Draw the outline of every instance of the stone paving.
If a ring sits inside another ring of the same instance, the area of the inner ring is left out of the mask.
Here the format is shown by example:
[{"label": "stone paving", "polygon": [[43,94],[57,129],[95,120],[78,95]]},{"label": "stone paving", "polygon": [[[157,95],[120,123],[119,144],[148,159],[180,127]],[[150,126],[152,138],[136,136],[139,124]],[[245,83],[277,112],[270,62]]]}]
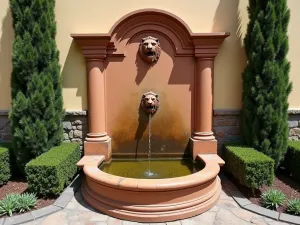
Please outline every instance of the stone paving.
[{"label": "stone paving", "polygon": [[[289,224],[270,219],[250,212],[246,210],[241,209],[229,194],[223,189],[218,203],[210,210],[200,215],[187,219],[172,222],[162,223],[151,223],[158,225],[160,224],[171,225],[236,225],[252,224],[263,225],[280,225]],[[86,204],[85,203],[82,198],[80,189],[78,191],[66,207],[66,208],[53,214],[28,223],[23,223],[23,225],[95,225],[127,225],[150,224],[150,223],[142,223],[120,220],[97,212]]]}]

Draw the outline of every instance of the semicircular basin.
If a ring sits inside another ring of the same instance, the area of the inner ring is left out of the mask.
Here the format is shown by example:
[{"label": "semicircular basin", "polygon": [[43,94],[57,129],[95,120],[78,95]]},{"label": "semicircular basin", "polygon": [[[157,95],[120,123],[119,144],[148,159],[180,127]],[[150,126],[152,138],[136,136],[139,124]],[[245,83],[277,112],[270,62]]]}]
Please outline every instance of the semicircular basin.
[{"label": "semicircular basin", "polygon": [[85,201],[94,208],[108,215],[122,219],[143,222],[164,222],[187,218],[204,212],[211,208],[216,202],[220,196],[221,186],[218,174],[220,170],[220,166],[224,164],[223,160],[215,154],[198,155],[205,165],[201,171],[185,176],[162,179],[140,179],[121,177],[103,172],[98,167],[104,160],[105,156],[85,156],[79,161],[77,165],[82,168],[85,174],[85,178],[82,187],[82,194]]}]

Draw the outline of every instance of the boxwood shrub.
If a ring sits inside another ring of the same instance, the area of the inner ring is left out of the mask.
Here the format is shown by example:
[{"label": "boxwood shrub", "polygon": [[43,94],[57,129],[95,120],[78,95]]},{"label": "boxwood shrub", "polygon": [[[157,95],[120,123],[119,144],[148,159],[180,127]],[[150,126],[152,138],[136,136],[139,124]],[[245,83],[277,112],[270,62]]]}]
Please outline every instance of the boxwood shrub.
[{"label": "boxwood shrub", "polygon": [[284,162],[284,166],[289,174],[293,177],[292,178],[300,182],[300,141],[289,141],[288,144],[288,150],[286,154]]},{"label": "boxwood shrub", "polygon": [[270,186],[273,182],[274,178],[274,160],[260,152],[259,152],[252,148],[246,146],[234,144],[225,144],[224,157],[226,163],[225,166],[226,171],[230,172],[239,182],[241,184],[249,188],[252,188],[252,190],[260,188],[262,185],[266,185]]},{"label": "boxwood shrub", "polygon": [[64,143],[58,147],[54,147],[47,152],[43,154],[32,160],[26,165],[25,170],[28,182],[29,189],[34,192],[38,194],[43,196],[48,195],[56,195],[63,191],[64,187],[69,183],[72,177],[76,174],[77,170],[76,164],[79,160],[81,155],[80,150],[79,144],[73,143]]},{"label": "boxwood shrub", "polygon": [[1,186],[7,182],[10,178],[11,176],[10,159],[10,153],[8,145],[6,144],[1,143],[0,146],[0,186]]}]

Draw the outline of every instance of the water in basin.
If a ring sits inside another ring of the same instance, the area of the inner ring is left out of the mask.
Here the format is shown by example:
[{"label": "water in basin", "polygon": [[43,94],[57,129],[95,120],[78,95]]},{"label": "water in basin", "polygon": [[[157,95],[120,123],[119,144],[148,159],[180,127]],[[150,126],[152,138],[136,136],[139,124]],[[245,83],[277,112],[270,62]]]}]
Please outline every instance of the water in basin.
[{"label": "water in basin", "polygon": [[162,160],[158,160],[152,159],[149,163],[148,160],[114,160],[110,163],[104,163],[100,165],[100,169],[105,172],[111,174],[123,177],[145,179],[157,179],[170,178],[184,176],[197,172],[203,169],[204,165],[199,161],[194,162],[190,159],[170,160],[166,159]]}]

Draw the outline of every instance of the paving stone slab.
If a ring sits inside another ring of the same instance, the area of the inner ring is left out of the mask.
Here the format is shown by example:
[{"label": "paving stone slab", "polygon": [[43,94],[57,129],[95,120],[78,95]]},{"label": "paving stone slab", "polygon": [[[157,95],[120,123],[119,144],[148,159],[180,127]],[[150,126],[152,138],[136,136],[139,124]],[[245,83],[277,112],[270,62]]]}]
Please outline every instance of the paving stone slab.
[{"label": "paving stone slab", "polygon": [[67,205],[70,201],[74,195],[74,193],[67,192],[63,192],[60,196],[53,204],[55,206],[57,206],[63,208],[67,206]]},{"label": "paving stone slab", "polygon": [[81,187],[83,176],[82,174],[78,174],[74,180],[69,186],[69,188],[72,188],[74,193],[78,191],[77,190]]},{"label": "paving stone slab", "polygon": [[300,216],[295,216],[284,213],[281,213],[279,217],[279,220],[282,221],[294,224],[300,225]]},{"label": "paving stone slab", "polygon": [[243,206],[251,204],[251,202],[239,191],[231,191],[230,193],[236,202],[241,206]]},{"label": "paving stone slab", "polygon": [[[215,221],[216,216],[216,212],[207,212],[203,213],[192,218],[191,217],[192,223],[193,224],[197,225],[198,224],[213,225]],[[179,225],[181,224],[180,221],[177,221]],[[168,223],[166,224],[168,225]]]},{"label": "paving stone slab", "polygon": [[265,208],[259,206],[254,204],[248,204],[250,205],[240,206],[243,208],[255,213],[268,217],[273,219],[278,220],[279,216],[279,213]]},{"label": "paving stone slab", "polygon": [[52,205],[45,207],[42,208],[31,212],[34,218],[35,219],[40,218],[47,215],[51,214],[60,210],[61,210],[61,207],[56,206]]},{"label": "paving stone slab", "polygon": [[34,220],[34,218],[32,214],[30,213],[27,213],[23,214],[11,217],[6,218],[4,222],[4,225],[11,225],[22,224],[26,222],[28,222]]},{"label": "paving stone slab", "polygon": [[98,222],[94,223],[94,225],[107,225],[107,223],[105,222]]},{"label": "paving stone slab", "polygon": [[167,225],[181,225],[181,222],[179,221],[173,221],[169,222],[166,222]]}]

